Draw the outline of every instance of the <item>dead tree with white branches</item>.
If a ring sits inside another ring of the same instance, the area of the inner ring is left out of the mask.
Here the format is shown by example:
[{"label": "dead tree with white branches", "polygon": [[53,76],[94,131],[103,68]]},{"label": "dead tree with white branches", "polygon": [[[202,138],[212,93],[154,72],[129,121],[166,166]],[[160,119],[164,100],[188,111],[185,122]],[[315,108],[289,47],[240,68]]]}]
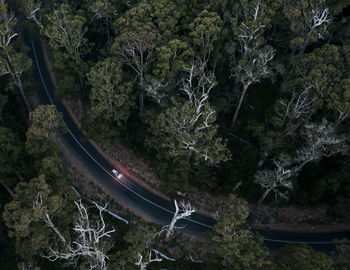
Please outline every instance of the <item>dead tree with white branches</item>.
[{"label": "dead tree with white branches", "polygon": [[108,206],[102,207],[94,203],[99,212],[98,218],[93,223],[89,215],[87,209],[80,201],[74,203],[78,210],[78,218],[75,220],[73,229],[74,235],[71,240],[66,239],[56,226],[55,226],[47,213],[45,216],[45,224],[52,229],[60,239],[60,245],[62,248],[55,249],[50,246],[48,254],[41,255],[51,261],[64,260],[74,264],[77,260],[82,258],[87,261],[86,265],[89,270],[95,269],[106,270],[107,268],[106,262],[108,259],[106,252],[111,248],[111,244],[108,240],[113,232],[116,232],[114,228],[108,230],[102,214]]},{"label": "dead tree with white branches", "polygon": [[185,227],[183,226],[176,226],[176,224],[179,220],[183,219],[188,218],[197,210],[193,208],[190,203],[180,202],[180,208],[178,205],[176,200],[174,198],[175,211],[172,219],[169,225],[166,225],[162,227],[161,231],[155,234],[155,236],[158,235],[163,234],[161,233],[166,232],[166,239],[170,239],[168,238],[173,234],[176,229],[181,229]]},{"label": "dead tree with white branches", "polygon": [[263,194],[259,200],[256,208],[258,208],[266,198],[270,192],[274,192],[276,200],[279,197],[286,199],[288,198],[288,194],[293,188],[293,177],[297,176],[298,172],[298,168],[292,167],[292,160],[289,156],[285,155],[281,155],[279,159],[273,159],[272,161],[275,167],[274,169],[270,170],[268,169],[257,172],[254,177],[254,182],[258,184],[265,190]]},{"label": "dead tree with white branches", "polygon": [[311,87],[309,87],[301,91],[293,91],[292,95],[288,98],[284,98],[279,100],[276,104],[274,108],[275,112],[281,119],[281,126],[286,125],[285,135],[288,135],[299,127],[308,122],[315,111],[313,105],[317,100],[317,96],[312,94]]},{"label": "dead tree with white branches", "polygon": [[158,253],[155,252],[151,249],[149,249],[146,255],[142,255],[141,251],[137,253],[138,257],[138,259],[136,263],[134,264],[140,267],[140,270],[146,270],[148,265],[153,262],[161,262],[162,260],[163,259],[158,257]]}]

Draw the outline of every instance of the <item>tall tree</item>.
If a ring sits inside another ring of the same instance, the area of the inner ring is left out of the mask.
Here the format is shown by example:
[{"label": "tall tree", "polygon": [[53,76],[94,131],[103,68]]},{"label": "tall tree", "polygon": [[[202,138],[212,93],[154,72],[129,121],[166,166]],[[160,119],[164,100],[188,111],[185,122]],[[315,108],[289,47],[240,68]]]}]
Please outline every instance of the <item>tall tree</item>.
[{"label": "tall tree", "polygon": [[257,172],[254,177],[254,181],[264,189],[264,193],[257,203],[257,208],[262,203],[270,192],[273,191],[277,200],[278,197],[288,199],[289,192],[293,190],[294,186],[293,181],[303,167],[310,162],[318,162],[323,157],[330,157],[339,153],[346,153],[348,146],[344,136],[337,134],[335,126],[324,119],[321,123],[310,123],[306,124],[302,132],[302,137],[304,138],[304,142],[303,146],[296,150],[293,157],[285,154],[281,154],[278,159],[272,159],[275,169],[265,169]]},{"label": "tall tree", "polygon": [[43,33],[50,39],[50,43],[52,47],[57,49],[64,48],[67,58],[73,62],[79,77],[83,98],[86,96],[86,87],[84,78],[86,71],[86,65],[81,57],[88,52],[88,40],[85,36],[87,31],[86,23],[86,19],[81,11],[74,11],[69,4],[65,4],[63,3],[46,16],[47,22],[44,26]]},{"label": "tall tree", "polygon": [[[57,223],[65,229],[63,236],[70,232],[66,229],[70,221],[70,217],[72,213],[69,206],[69,202],[74,195],[70,188],[63,190],[58,193],[53,192],[42,174],[39,178],[35,178],[28,182],[20,182],[15,189],[13,202],[12,201],[4,207],[3,218],[9,230],[9,236],[16,239],[16,253],[27,262],[33,262],[36,256],[48,248],[47,247],[56,242],[58,239],[53,229],[44,225],[50,223],[57,218]],[[45,205],[42,204],[44,201]]]},{"label": "tall tree", "polygon": [[[116,4],[114,1],[104,0],[85,0],[87,7],[91,13],[91,17],[90,22],[93,22],[102,23],[103,29],[102,27],[103,32],[106,32],[108,41],[110,39],[111,31],[111,22],[117,15],[117,11]],[[101,31],[101,27],[97,29]]]},{"label": "tall tree", "polygon": [[157,256],[158,255],[152,247],[154,243],[154,238],[152,233],[146,228],[137,228],[131,230],[124,236],[124,240],[128,243],[128,248],[117,252],[116,257],[117,262],[114,268],[123,267],[122,269],[135,269],[146,270],[149,265],[154,262],[159,262],[163,260]]},{"label": "tall tree", "polygon": [[38,0],[23,0],[23,6],[24,12],[27,18],[27,19],[31,20],[37,24],[42,30],[43,26],[41,22],[40,10],[41,8],[41,2]]},{"label": "tall tree", "polygon": [[314,123],[310,123],[305,125],[305,129],[303,133],[305,142],[304,147],[296,151],[296,155],[295,160],[299,163],[298,168],[300,169],[308,163],[320,160],[323,157],[330,157],[336,154],[341,153],[345,153],[348,149],[348,145],[344,136],[338,134],[334,125],[330,123],[328,123],[326,119],[323,119],[321,123],[318,124]]},{"label": "tall tree", "polygon": [[13,174],[17,171],[20,164],[20,158],[23,153],[23,146],[20,141],[20,140],[12,130],[8,128],[0,126],[0,182],[8,191],[10,186],[13,182],[11,176]]},{"label": "tall tree", "polygon": [[189,163],[192,156],[198,162],[204,162],[211,165],[214,165],[229,159],[229,154],[225,144],[220,137],[217,136],[217,127],[214,123],[216,119],[214,110],[209,104],[209,93],[215,85],[215,78],[213,73],[205,71],[205,64],[200,63],[197,65],[193,64],[191,67],[186,69],[187,74],[183,81],[181,91],[186,95],[187,99],[184,103],[174,100],[174,106],[168,109],[158,117],[156,121],[151,123],[151,132],[155,135],[150,139],[149,144],[153,147],[160,144],[160,146],[166,148],[171,156],[180,157],[187,157]]},{"label": "tall tree", "polygon": [[36,154],[53,151],[55,148],[53,144],[56,139],[62,134],[64,133],[64,129],[62,121],[62,115],[57,112],[54,105],[41,105],[31,112],[29,117],[31,124],[27,131],[26,147],[30,153]]},{"label": "tall tree", "polygon": [[[42,256],[51,261],[62,260],[66,260],[69,264],[76,265],[80,262],[80,268],[107,270],[108,250],[113,246],[110,240],[111,234],[116,231],[114,228],[108,229],[103,217],[103,212],[106,208],[95,204],[99,212],[98,218],[94,220],[89,214],[86,207],[79,200],[78,202],[74,202],[78,210],[79,214],[74,223],[74,227],[72,228],[74,235],[70,239],[64,236],[61,232],[51,220],[47,213],[44,219],[46,224],[46,225],[54,231],[61,243],[49,248],[49,251]],[[44,208],[40,205],[36,205],[36,208]]]},{"label": "tall tree", "polygon": [[19,89],[27,110],[29,112],[31,111],[31,107],[28,99],[24,90],[24,85],[22,79],[23,73],[29,69],[31,65],[31,60],[21,51],[17,49],[14,43],[14,38],[19,34],[15,32],[16,20],[14,12],[9,11],[5,0],[1,0],[0,3],[0,50],[1,48],[0,57],[0,75],[4,75],[9,74],[12,78],[15,85]]},{"label": "tall tree", "polygon": [[121,63],[116,60],[118,59],[108,58],[98,63],[93,67],[88,75],[89,82],[92,87],[90,93],[91,107],[90,111],[94,119],[104,119],[108,121],[112,120],[112,125],[116,124],[119,126],[128,118],[131,106],[133,105],[133,101],[131,93],[132,89],[132,85],[129,83],[122,83],[122,76]]},{"label": "tall tree", "polygon": [[81,64],[81,57],[87,52],[86,48],[87,44],[87,40],[85,36],[87,29],[85,25],[87,19],[80,14],[74,14],[74,10],[67,4],[61,4],[59,7],[46,16],[48,22],[44,29],[44,34],[50,38],[50,44],[55,48],[64,48],[68,55],[72,60],[78,64]]},{"label": "tall tree", "polygon": [[245,226],[246,218],[248,217],[249,213],[247,202],[231,194],[230,197],[226,204],[220,209],[216,225],[214,226],[212,236],[206,244],[206,248],[209,256],[208,259],[213,259],[212,255],[220,261],[224,269],[232,269],[243,270],[258,269],[263,265],[268,262],[266,259],[268,255],[262,244],[262,239],[255,235]]},{"label": "tall tree", "polygon": [[275,72],[272,63],[272,61],[275,55],[275,51],[273,47],[267,45],[263,35],[268,27],[271,19],[271,10],[267,7],[267,3],[261,0],[249,1],[244,0],[240,2],[241,5],[232,21],[234,26],[234,37],[238,42],[240,46],[240,52],[241,56],[236,61],[232,70],[232,75],[242,87],[236,108],[231,121],[231,128],[233,128],[236,122],[239,112],[248,89],[252,84],[260,82],[263,78],[269,78],[273,77]]},{"label": "tall tree", "polygon": [[208,12],[207,10],[203,10],[193,22],[188,26],[191,30],[190,35],[193,39],[194,45],[199,48],[200,56],[205,64],[209,59],[210,55],[214,48],[214,43],[220,33],[221,27],[223,23],[219,15],[215,12]]},{"label": "tall tree", "polygon": [[298,51],[302,55],[307,45],[320,39],[325,39],[328,34],[327,29],[332,20],[332,17],[329,10],[329,6],[327,5],[327,1],[321,0],[302,0],[294,1],[290,0],[285,2],[283,9],[283,13],[285,17],[289,22],[289,27],[290,31],[294,33],[294,37],[290,41],[290,46],[293,51]]},{"label": "tall tree", "polygon": [[298,169],[293,167],[293,162],[292,158],[286,155],[282,155],[277,159],[272,160],[274,164],[275,168],[271,170],[267,169],[257,172],[254,177],[254,182],[260,185],[264,190],[264,192],[258,201],[257,206],[258,208],[268,195],[270,192],[274,192],[276,200],[279,197],[287,199],[291,190],[293,190],[293,179],[298,173]]},{"label": "tall tree", "polygon": [[[117,36],[111,50],[116,54],[120,56],[123,60],[136,74],[135,80],[142,86],[145,78],[145,74],[149,71],[151,63],[155,61],[155,50],[159,42],[165,44],[172,38],[172,34],[177,28],[177,22],[179,17],[179,13],[173,1],[165,0],[141,1],[116,21],[115,25]],[[144,90],[141,86],[140,90],[139,101],[140,112],[142,113],[144,105]]]},{"label": "tall tree", "polygon": [[[141,2],[141,4],[127,12],[124,16],[117,20],[117,24],[121,29],[120,33],[113,44],[112,50],[121,56],[123,60],[136,74],[136,78],[142,86],[146,70],[153,59],[152,57],[159,34],[153,22],[144,18],[148,17],[151,7],[148,3]],[[139,97],[139,102],[140,112],[143,112],[144,100],[144,94],[142,90]]]}]

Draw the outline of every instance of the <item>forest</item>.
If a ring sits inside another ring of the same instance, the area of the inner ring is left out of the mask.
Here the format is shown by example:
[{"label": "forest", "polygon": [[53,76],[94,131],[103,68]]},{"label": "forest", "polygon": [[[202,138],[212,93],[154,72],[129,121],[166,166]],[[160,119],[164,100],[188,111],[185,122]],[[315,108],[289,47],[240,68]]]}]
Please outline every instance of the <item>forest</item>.
[{"label": "forest", "polygon": [[[337,239],[333,249],[327,252],[318,251],[305,244],[290,243],[276,250],[267,249],[262,236],[252,230],[257,224],[272,227],[280,222],[286,230],[296,224],[300,227],[341,226],[350,230],[350,0],[49,0],[0,0],[0,268],[29,270],[50,269],[142,269],[333,270],[350,270],[350,242],[346,239]],[[137,172],[139,178],[175,203],[178,210],[166,226],[153,223],[127,208],[101,187],[69,158],[61,138],[70,132],[62,121],[63,116],[54,105],[40,104],[41,87],[32,47],[32,40],[38,40],[42,46],[56,96],[69,111],[84,135],[113,159],[122,163],[116,149],[124,149],[132,163],[145,164],[156,180],[148,180],[148,174],[141,169]],[[200,238],[182,233],[176,221],[189,217],[202,206],[218,221],[212,230]],[[304,220],[295,217],[295,212],[313,216]]]}]

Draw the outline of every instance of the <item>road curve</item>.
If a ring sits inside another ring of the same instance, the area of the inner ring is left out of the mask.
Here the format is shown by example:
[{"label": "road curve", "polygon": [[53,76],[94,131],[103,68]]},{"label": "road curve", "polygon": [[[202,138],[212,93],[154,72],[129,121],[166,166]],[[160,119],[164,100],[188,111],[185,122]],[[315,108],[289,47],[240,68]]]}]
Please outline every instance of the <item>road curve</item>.
[{"label": "road curve", "polygon": [[[62,113],[64,125],[68,128],[68,133],[62,136],[62,141],[66,147],[70,152],[99,184],[109,191],[111,195],[124,204],[129,206],[135,213],[144,215],[156,222],[162,224],[169,224],[172,218],[175,209],[172,203],[147,190],[135,182],[125,177],[119,180],[112,173],[113,166],[101,156],[98,152],[87,140],[76,125],[60,101],[55,98],[53,91],[54,87],[45,63],[41,46],[40,41],[37,37],[31,44],[32,50],[30,54],[36,65],[36,78],[39,83],[39,93],[41,104],[53,104],[58,112]],[[350,238],[350,231],[331,233],[297,233],[257,230],[264,238],[265,245],[270,249],[274,250],[289,242],[300,242],[309,244],[317,250],[328,251],[334,248],[335,244],[332,239]],[[185,226],[182,230],[187,233],[197,236],[201,236],[212,228],[216,224],[216,220],[210,217],[195,212],[190,219],[180,220],[178,225]]]}]

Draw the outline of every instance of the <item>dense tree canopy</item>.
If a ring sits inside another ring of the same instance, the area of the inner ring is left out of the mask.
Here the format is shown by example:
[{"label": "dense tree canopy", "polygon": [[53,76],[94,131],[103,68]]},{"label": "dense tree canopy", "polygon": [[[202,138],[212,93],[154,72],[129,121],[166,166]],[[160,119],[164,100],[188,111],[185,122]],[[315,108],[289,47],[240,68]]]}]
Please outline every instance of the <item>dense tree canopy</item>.
[{"label": "dense tree canopy", "polygon": [[[91,269],[93,265],[100,269],[145,269],[161,262],[153,247],[176,254],[177,262],[169,261],[169,268],[180,265],[183,255],[185,264],[193,266],[186,255],[176,253],[169,241],[161,242],[143,224],[140,228],[124,229],[125,235],[109,230],[102,213],[105,209],[95,204],[94,210],[88,211],[85,203],[76,199],[70,185],[71,177],[57,145],[58,139],[66,131],[61,116],[53,105],[38,105],[37,82],[26,45],[31,38],[41,36],[50,66],[58,98],[65,100],[88,138],[113,151],[120,144],[147,162],[158,178],[156,187],[171,198],[182,194],[191,198],[202,198],[202,191],[225,198],[228,202],[219,208],[216,224],[204,247],[203,269],[279,269],[342,270],[348,268],[349,247],[347,241],[339,245],[332,257],[315,251],[305,245],[288,245],[276,254],[269,254],[262,245],[261,239],[250,231],[250,222],[270,208],[277,212],[277,206],[295,204],[297,208],[318,206],[325,213],[321,221],[347,222],[349,218],[350,198],[349,142],[350,130],[350,20],[346,10],[350,4],[348,0],[123,0],[84,0],[74,1],[0,0],[0,191],[8,195],[0,197],[2,216],[0,220],[0,236],[9,234],[10,238],[0,237],[0,247],[12,243],[8,249],[16,252],[11,260],[24,269],[57,269],[63,260],[82,269]],[[221,200],[207,203],[213,212]],[[95,228],[94,240],[89,242],[86,237]],[[140,176],[146,178],[140,168]]]}]

